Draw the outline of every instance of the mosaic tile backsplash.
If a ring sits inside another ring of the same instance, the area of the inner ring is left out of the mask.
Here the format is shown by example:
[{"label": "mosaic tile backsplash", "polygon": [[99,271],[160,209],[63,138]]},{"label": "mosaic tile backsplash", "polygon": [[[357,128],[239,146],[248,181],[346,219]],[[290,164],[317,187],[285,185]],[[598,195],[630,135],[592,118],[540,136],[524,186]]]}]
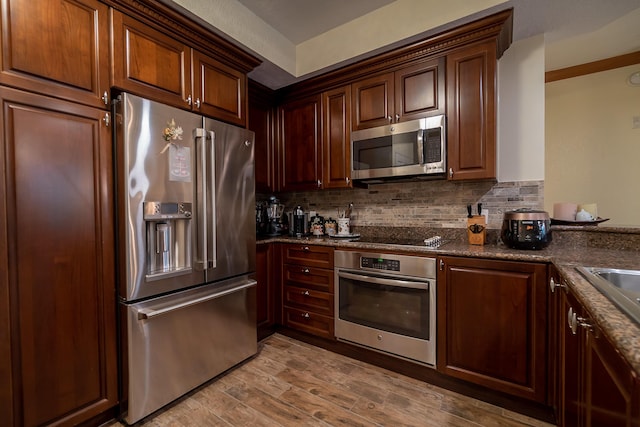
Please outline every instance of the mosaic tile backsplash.
[{"label": "mosaic tile backsplash", "polygon": [[[477,203],[482,203],[484,209],[489,211],[488,229],[500,229],[505,211],[521,208],[543,209],[544,181],[535,181],[505,182],[497,183],[492,181],[466,182],[435,181],[391,183],[373,185],[366,189],[360,188],[282,193],[275,194],[285,206],[285,212],[300,204],[306,212],[316,212],[325,218],[338,216],[338,210],[344,210],[350,202],[354,205],[351,217],[351,226],[360,227],[378,226],[390,227],[466,228],[467,204],[472,204],[475,215]],[[256,201],[266,201],[271,194],[256,194]]]}]

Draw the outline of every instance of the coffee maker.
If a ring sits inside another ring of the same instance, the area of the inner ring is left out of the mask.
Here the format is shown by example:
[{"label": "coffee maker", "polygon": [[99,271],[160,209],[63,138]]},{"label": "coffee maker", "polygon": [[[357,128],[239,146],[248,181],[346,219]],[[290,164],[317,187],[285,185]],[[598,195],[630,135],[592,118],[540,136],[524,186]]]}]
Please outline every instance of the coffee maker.
[{"label": "coffee maker", "polygon": [[305,236],[309,234],[309,214],[303,210],[299,204],[294,210],[288,213],[289,217],[289,222],[291,225],[289,234],[292,236],[299,237]]},{"label": "coffee maker", "polygon": [[271,196],[267,205],[266,208],[268,220],[267,233],[268,236],[279,236],[288,232],[288,223],[287,218],[284,214],[284,207],[275,196]]}]

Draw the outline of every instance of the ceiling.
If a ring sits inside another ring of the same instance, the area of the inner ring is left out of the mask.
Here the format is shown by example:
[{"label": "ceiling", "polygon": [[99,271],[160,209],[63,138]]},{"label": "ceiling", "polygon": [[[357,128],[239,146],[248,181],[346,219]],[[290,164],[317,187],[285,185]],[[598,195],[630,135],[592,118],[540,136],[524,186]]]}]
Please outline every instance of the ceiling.
[{"label": "ceiling", "polygon": [[[508,0],[492,8],[481,11],[453,23],[449,26],[457,25],[510,7],[514,8],[513,42],[544,33],[546,70],[567,67],[636,51],[640,51],[640,0]],[[378,9],[391,4],[397,0],[235,0],[296,46],[297,45]],[[311,76],[296,77],[284,72],[266,59],[263,64],[251,73],[250,77],[272,88],[280,87]],[[383,48],[388,49],[430,34],[427,32]],[[208,4],[215,5],[217,0],[190,0]],[[441,2],[444,9],[450,3],[446,0],[434,0]],[[572,40],[578,40],[583,46],[576,45]],[[329,71],[330,67],[313,74]],[[448,29],[446,24],[437,30]],[[349,60],[336,65],[347,65]],[[393,22],[394,16],[389,16],[389,22]]]},{"label": "ceiling", "polygon": [[242,4],[283,35],[294,44],[298,44],[319,35],[379,8],[394,2],[394,0],[237,0]]}]

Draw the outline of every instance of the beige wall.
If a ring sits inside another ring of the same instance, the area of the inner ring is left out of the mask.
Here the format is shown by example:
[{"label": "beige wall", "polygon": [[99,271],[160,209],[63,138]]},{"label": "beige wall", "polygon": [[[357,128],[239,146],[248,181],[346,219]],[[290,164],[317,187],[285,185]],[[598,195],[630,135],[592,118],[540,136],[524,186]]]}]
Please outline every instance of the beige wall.
[{"label": "beige wall", "polygon": [[631,87],[627,82],[628,76],[635,71],[640,71],[640,64],[553,82],[546,84],[545,177],[545,209],[551,213],[554,202],[597,203],[599,216],[611,219],[605,225],[618,226],[640,226],[640,128],[632,129],[634,116],[640,116],[640,86]]}]

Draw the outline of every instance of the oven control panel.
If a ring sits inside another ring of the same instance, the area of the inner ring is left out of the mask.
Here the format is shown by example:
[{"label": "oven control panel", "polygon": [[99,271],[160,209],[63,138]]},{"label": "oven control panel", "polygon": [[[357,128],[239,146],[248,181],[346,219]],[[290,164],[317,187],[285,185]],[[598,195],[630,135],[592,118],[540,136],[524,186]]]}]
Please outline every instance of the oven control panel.
[{"label": "oven control panel", "polygon": [[400,271],[400,261],[393,259],[378,258],[370,257],[361,257],[361,268],[371,268],[380,270],[393,271]]}]

